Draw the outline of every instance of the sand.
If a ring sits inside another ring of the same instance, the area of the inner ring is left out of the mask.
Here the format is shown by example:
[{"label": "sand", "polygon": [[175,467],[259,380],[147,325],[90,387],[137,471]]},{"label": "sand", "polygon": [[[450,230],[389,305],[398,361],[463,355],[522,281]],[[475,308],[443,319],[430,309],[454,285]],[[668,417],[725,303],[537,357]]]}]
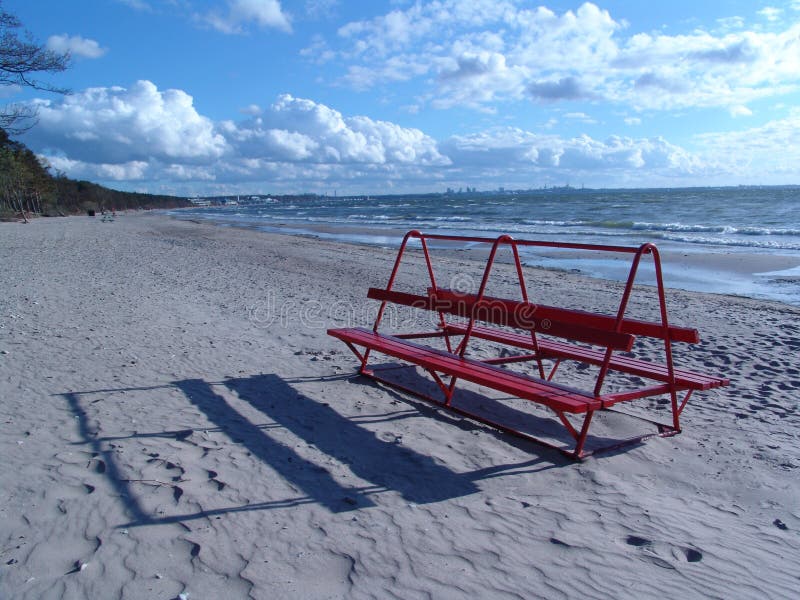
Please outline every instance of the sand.
[{"label": "sand", "polygon": [[[694,395],[683,415],[684,432],[579,462],[432,408],[354,376],[355,360],[344,346],[324,333],[328,327],[368,323],[375,307],[365,298],[367,287],[385,285],[394,252],[173,220],[161,216],[126,214],[107,224],[84,216],[0,225],[0,598],[640,598],[663,594],[684,598],[792,598],[800,593],[800,415],[797,408],[800,385],[800,308],[729,296],[669,291],[672,322],[699,327],[703,343],[677,352],[680,366],[730,376],[730,387]],[[614,284],[563,273],[530,270],[542,302],[606,310],[619,290]],[[449,258],[453,277],[475,270],[467,258]],[[401,284],[419,280],[421,264],[403,272]]]}]

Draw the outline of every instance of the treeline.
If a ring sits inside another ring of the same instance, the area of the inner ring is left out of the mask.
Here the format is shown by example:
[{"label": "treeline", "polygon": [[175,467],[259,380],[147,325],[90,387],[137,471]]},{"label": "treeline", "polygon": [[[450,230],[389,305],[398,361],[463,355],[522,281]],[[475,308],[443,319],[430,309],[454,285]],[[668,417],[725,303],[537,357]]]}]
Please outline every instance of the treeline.
[{"label": "treeline", "polygon": [[31,216],[56,216],[80,213],[132,209],[173,208],[191,205],[186,199],[177,197],[117,191],[90,182],[73,180],[61,174],[52,174],[48,166],[42,163],[36,155],[22,143],[10,139],[4,129],[0,128],[0,219],[27,218]]}]

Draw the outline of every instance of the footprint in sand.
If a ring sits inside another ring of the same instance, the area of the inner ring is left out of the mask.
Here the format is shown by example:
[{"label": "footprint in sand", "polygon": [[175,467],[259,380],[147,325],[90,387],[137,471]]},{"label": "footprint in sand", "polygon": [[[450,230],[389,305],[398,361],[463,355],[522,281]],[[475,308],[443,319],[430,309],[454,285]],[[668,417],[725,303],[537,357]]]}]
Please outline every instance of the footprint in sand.
[{"label": "footprint in sand", "polygon": [[88,564],[80,560],[76,560],[73,564],[73,568],[65,573],[66,575],[72,574],[80,572],[86,568],[87,568]]},{"label": "footprint in sand", "polygon": [[[78,559],[73,562],[73,568],[64,574],[67,575],[81,572],[89,566],[89,560],[84,560]],[[95,546],[91,552],[92,556],[97,552],[102,545],[102,540],[99,536],[94,538]]]},{"label": "footprint in sand", "polygon": [[640,550],[640,557],[643,559],[663,568],[675,569],[674,563],[684,561],[692,563],[701,562],[703,555],[699,550],[686,546],[675,546],[666,542],[655,541],[650,539],[634,535],[630,535],[625,539],[625,543]]},{"label": "footprint in sand", "polygon": [[637,547],[641,547],[649,545],[651,541],[645,538],[638,537],[638,536],[631,535],[626,538],[626,543],[633,546]]},{"label": "footprint in sand", "polygon": [[208,480],[217,486],[217,491],[222,491],[226,487],[225,483],[217,479],[218,473],[212,470],[208,470]]},{"label": "footprint in sand", "polygon": [[191,547],[190,550],[190,555],[193,559],[199,555],[201,548],[200,544],[192,542],[190,542]]}]

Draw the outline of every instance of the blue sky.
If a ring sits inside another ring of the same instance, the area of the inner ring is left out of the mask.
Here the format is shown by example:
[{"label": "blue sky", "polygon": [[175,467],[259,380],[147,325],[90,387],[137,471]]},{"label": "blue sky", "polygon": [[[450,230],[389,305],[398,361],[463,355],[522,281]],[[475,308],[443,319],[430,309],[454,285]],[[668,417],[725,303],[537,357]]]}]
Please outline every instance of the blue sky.
[{"label": "blue sky", "polygon": [[37,40],[74,56],[71,69],[48,80],[73,91],[68,97],[15,88],[0,90],[4,102],[33,102],[39,108],[39,125],[20,138],[65,174],[122,189],[184,195],[317,192],[342,194],[441,191],[448,187],[523,188],[570,184],[591,187],[641,187],[800,183],[800,0],[688,2],[530,2],[519,0],[467,0],[347,2],[343,0],[3,0],[5,9],[17,15]]}]

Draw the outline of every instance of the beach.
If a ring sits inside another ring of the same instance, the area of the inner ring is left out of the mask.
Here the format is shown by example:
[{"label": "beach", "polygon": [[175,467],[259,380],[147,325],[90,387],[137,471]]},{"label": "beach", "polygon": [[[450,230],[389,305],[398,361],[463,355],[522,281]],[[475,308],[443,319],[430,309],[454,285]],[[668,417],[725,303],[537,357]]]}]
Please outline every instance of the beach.
[{"label": "beach", "polygon": [[[663,589],[680,598],[791,598],[800,591],[800,363],[800,308],[779,302],[678,290],[668,292],[671,323],[699,328],[701,344],[676,348],[678,366],[731,378],[729,387],[694,394],[682,416],[683,432],[575,463],[555,452],[432,408],[412,398],[353,376],[357,361],[345,346],[325,333],[329,327],[370,324],[376,308],[366,289],[386,285],[395,251],[169,218],[163,215],[127,213],[110,222],[77,216],[0,224],[0,544],[0,598],[289,598],[293,599],[426,598],[642,598]],[[620,284],[562,271],[529,268],[526,272],[542,302],[607,312],[619,296]],[[468,253],[451,252],[442,258],[454,274],[480,272]],[[418,258],[399,278],[402,285],[424,279],[426,267]],[[653,315],[656,308],[636,295],[632,308]]]}]

